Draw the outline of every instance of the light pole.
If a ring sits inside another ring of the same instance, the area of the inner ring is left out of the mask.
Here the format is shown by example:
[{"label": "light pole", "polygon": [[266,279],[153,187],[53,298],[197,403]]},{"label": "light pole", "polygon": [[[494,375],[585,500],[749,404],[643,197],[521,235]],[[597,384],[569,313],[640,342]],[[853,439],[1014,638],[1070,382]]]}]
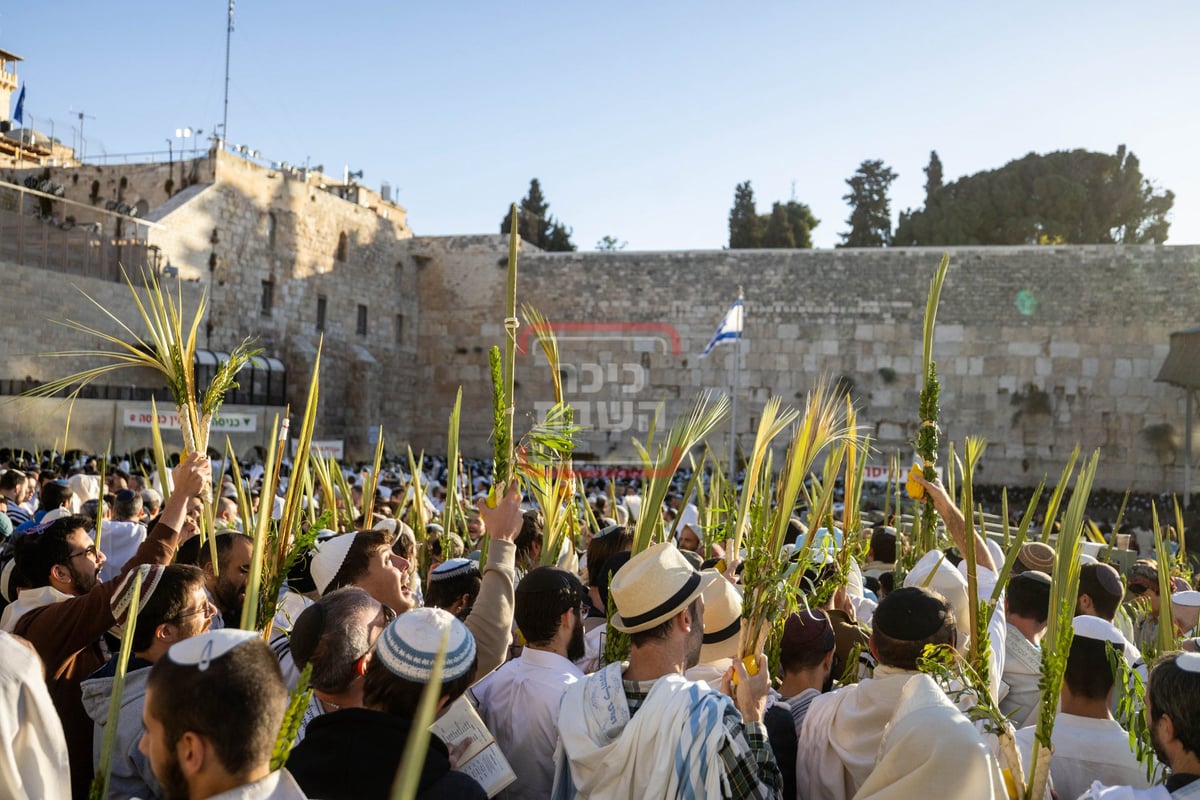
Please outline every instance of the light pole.
[{"label": "light pole", "polygon": [[170,178],[173,171],[173,141],[170,137],[166,137],[166,141],[168,145],[169,157],[169,161],[168,178]]}]

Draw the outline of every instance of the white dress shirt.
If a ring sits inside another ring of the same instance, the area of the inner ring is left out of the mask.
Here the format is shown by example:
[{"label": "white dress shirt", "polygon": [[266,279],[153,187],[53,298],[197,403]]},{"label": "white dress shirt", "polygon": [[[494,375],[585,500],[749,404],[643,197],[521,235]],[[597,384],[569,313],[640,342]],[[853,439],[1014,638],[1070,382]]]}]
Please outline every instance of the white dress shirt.
[{"label": "white dress shirt", "polygon": [[[1113,719],[1098,719],[1060,712],[1056,716],[1052,734],[1053,755],[1050,770],[1051,779],[1055,792],[1062,798],[1077,798],[1088,792],[1094,781],[1109,785],[1131,786],[1137,790],[1149,787],[1145,769],[1137,760],[1130,748],[1128,733]],[[1024,764],[1029,765],[1034,741],[1034,727],[1030,726],[1017,731],[1016,736]]]},{"label": "white dress shirt", "polygon": [[554,753],[559,738],[558,718],[562,697],[569,686],[585,676],[572,662],[555,653],[526,646],[521,656],[505,664],[479,681],[470,691],[477,701],[480,715],[508,759],[518,780],[499,795],[507,800],[542,800],[550,796],[554,777]]}]

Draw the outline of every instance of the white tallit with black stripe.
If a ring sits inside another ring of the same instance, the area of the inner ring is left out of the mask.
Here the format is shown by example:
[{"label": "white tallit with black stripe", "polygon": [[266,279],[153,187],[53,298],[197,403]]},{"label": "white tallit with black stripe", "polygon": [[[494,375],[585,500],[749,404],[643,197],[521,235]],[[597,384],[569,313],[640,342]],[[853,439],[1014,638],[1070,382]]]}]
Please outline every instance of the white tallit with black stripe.
[{"label": "white tallit with black stripe", "polygon": [[631,716],[622,683],[623,664],[613,664],[568,688],[561,705],[553,800],[588,798],[596,800],[654,800],[672,798],[688,800],[723,796],[725,775],[720,752],[726,733],[723,718],[733,700],[701,684],[672,673],[657,680],[636,713]]}]

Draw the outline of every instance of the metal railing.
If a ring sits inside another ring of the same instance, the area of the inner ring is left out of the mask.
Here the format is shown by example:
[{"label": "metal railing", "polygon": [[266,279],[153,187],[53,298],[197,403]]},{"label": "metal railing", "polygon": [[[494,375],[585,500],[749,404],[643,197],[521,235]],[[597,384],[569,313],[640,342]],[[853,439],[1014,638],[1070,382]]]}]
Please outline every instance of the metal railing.
[{"label": "metal railing", "polygon": [[0,260],[51,271],[111,281],[122,281],[122,265],[128,270],[157,270],[157,250],[134,238],[116,239],[98,232],[99,223],[74,226],[67,220],[50,219],[9,210],[0,210]]}]

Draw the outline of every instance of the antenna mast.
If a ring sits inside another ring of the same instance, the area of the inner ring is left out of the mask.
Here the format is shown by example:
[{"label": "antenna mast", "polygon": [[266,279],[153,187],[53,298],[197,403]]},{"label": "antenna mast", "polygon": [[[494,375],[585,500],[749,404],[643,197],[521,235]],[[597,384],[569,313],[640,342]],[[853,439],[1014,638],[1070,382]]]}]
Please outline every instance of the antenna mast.
[{"label": "antenna mast", "polygon": [[224,106],[223,119],[221,129],[221,138],[224,142],[228,140],[227,128],[228,110],[228,102],[230,78],[230,61],[231,39],[234,28],[234,9],[236,0],[229,0],[228,7],[227,39],[226,44],[225,77]]}]

